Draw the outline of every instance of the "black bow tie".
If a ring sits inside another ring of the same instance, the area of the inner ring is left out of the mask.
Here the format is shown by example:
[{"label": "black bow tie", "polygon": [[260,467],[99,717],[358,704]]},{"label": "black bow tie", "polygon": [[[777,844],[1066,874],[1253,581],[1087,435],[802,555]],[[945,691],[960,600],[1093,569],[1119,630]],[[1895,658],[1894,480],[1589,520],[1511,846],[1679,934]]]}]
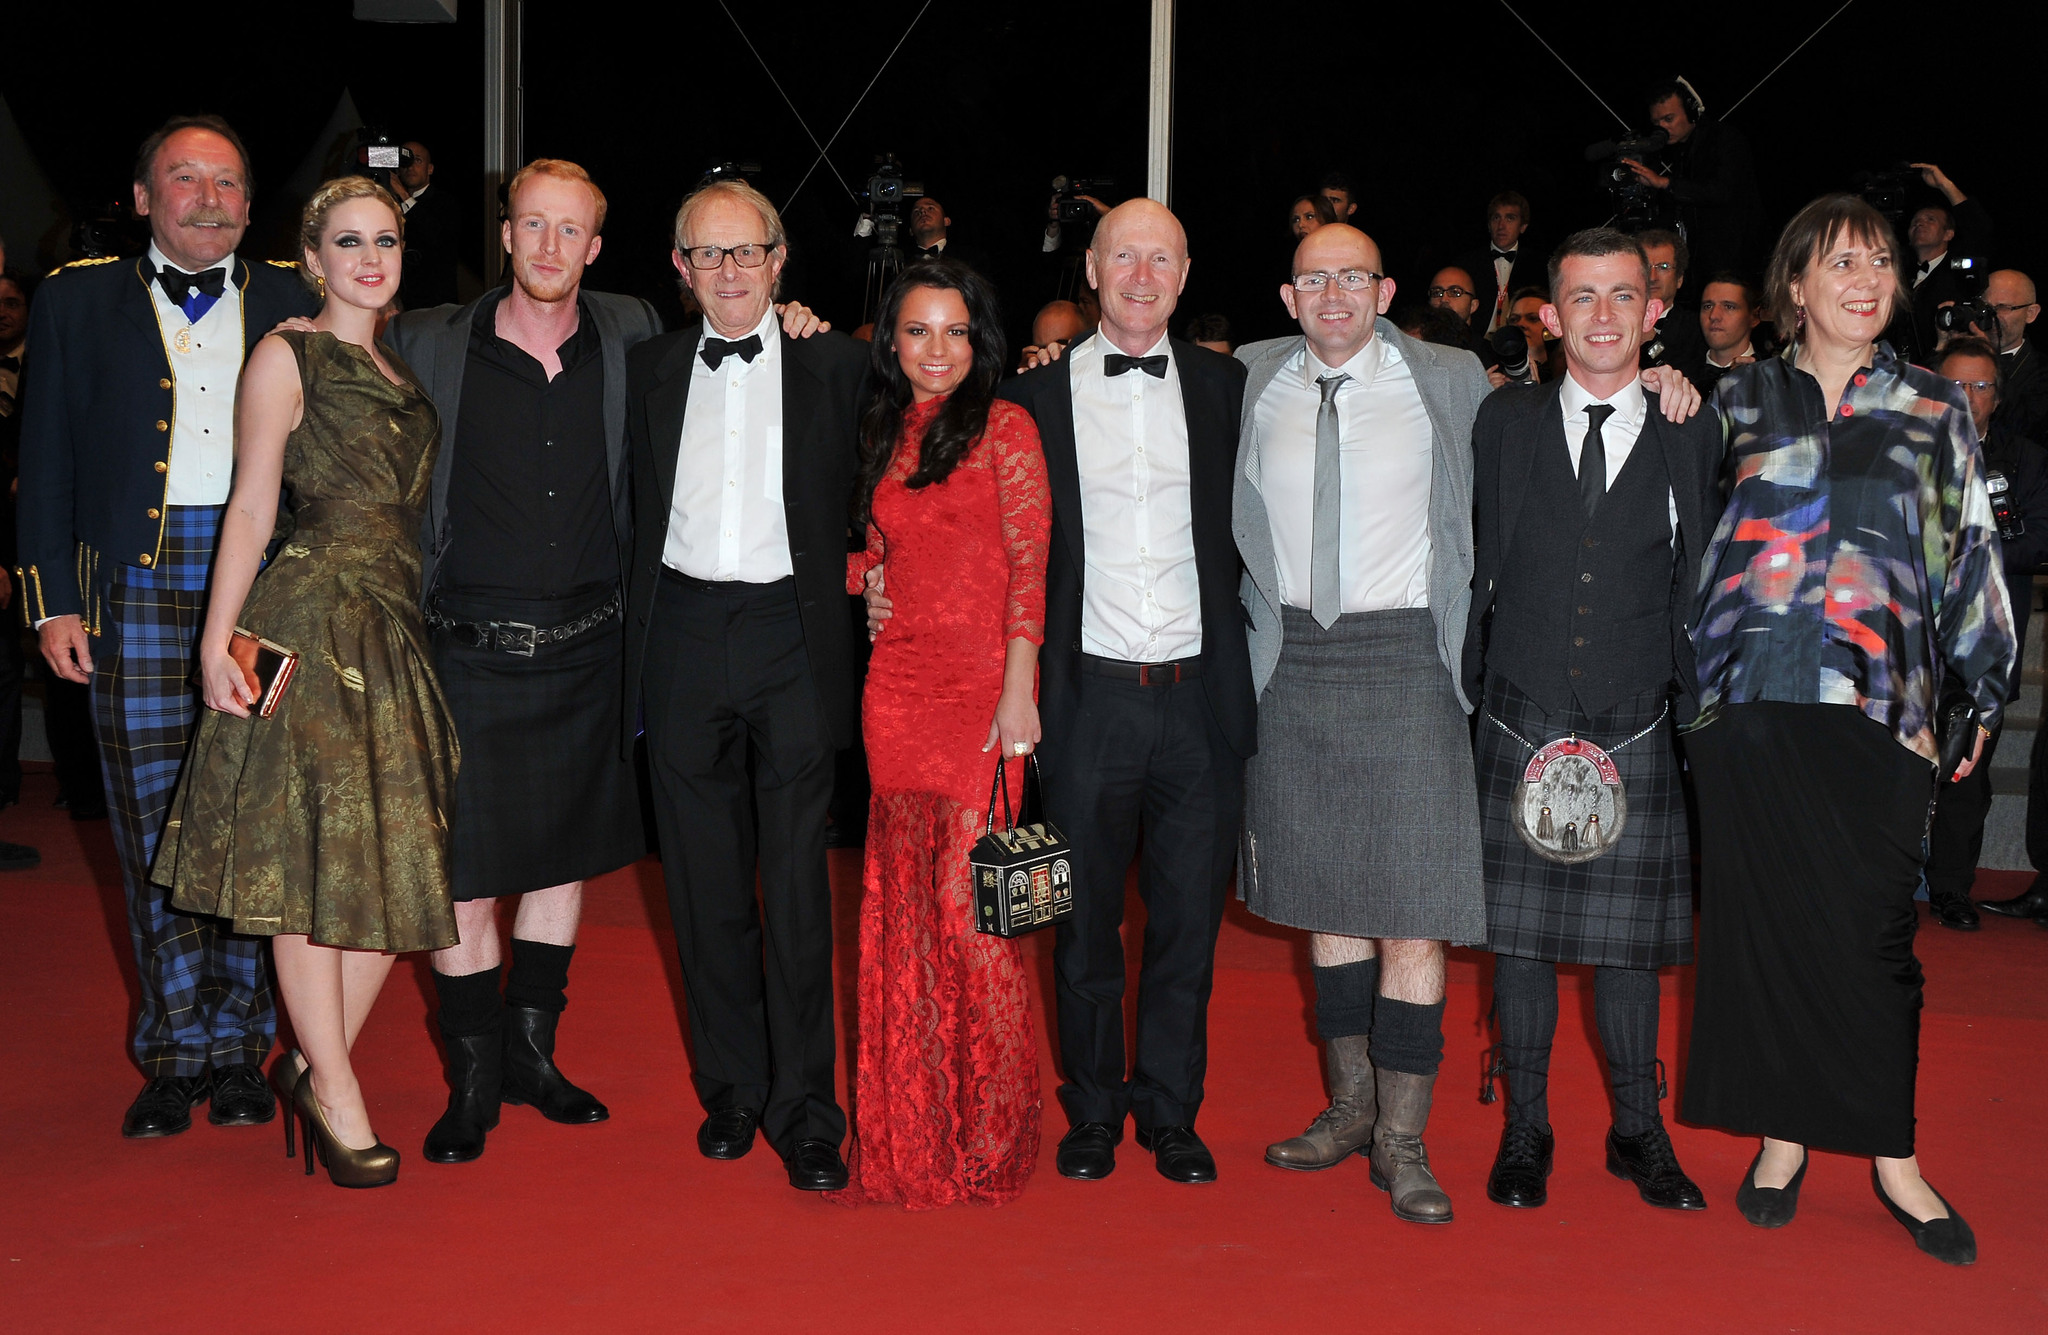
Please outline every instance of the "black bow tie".
[{"label": "black bow tie", "polygon": [[19,372],[21,365],[21,360],[18,356],[0,355],[0,370]]},{"label": "black bow tie", "polygon": [[1104,359],[1104,372],[1107,377],[1117,377],[1135,368],[1155,378],[1164,380],[1168,358],[1163,354],[1141,357],[1133,357],[1118,353],[1108,353]]},{"label": "black bow tie", "polygon": [[190,274],[169,266],[158,268],[155,278],[173,304],[182,306],[194,289],[208,297],[219,298],[224,292],[226,272],[224,268],[213,268],[197,274]]},{"label": "black bow tie", "polygon": [[717,370],[728,355],[736,355],[749,364],[762,352],[763,344],[759,334],[754,334],[740,340],[730,341],[717,338],[707,338],[700,352],[701,357],[710,369]]},{"label": "black bow tie", "polygon": [[1517,250],[1508,250],[1492,249],[1492,257],[1496,259],[1508,259],[1512,263],[1516,258],[1517,254]]},{"label": "black bow tie", "polygon": [[943,248],[937,245],[929,247],[919,248],[918,253],[920,259],[930,259],[934,260],[943,258]]}]

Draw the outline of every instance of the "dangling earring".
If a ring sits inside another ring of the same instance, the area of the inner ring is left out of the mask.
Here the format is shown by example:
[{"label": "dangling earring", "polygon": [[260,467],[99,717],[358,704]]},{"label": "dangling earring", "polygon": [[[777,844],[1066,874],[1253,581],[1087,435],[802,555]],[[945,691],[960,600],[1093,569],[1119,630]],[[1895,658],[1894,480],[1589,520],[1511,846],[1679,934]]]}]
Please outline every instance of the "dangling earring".
[{"label": "dangling earring", "polygon": [[1795,306],[1795,315],[1796,319],[1795,330],[1802,330],[1806,319],[1806,311],[1803,305]]}]

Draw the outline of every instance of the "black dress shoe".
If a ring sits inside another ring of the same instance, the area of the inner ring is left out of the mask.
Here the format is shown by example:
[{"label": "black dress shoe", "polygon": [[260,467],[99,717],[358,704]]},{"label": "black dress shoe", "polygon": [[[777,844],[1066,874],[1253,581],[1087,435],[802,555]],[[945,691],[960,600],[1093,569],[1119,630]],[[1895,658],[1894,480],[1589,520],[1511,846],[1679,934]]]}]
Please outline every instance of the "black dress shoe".
[{"label": "black dress shoe", "polygon": [[32,846],[0,841],[0,871],[21,871],[30,870],[40,866],[42,860],[39,851]]},{"label": "black dress shoe", "polygon": [[1948,928],[1963,931],[1975,931],[1979,929],[1980,919],[1975,907],[1967,896],[1947,892],[1935,893],[1930,891],[1930,913],[1935,921]]},{"label": "black dress shoe", "polygon": [[548,1120],[568,1124],[587,1124],[608,1120],[608,1109],[592,1095],[569,1082],[559,1070],[553,1059],[558,1014],[533,1008],[508,1006],[503,1013],[503,1069],[500,1101],[507,1104],[534,1106]]},{"label": "black dress shoe", "polygon": [[1938,1191],[1934,1193],[1948,1212],[1947,1217],[1921,1222],[1902,1209],[1887,1196],[1873,1163],[1872,1182],[1874,1191],[1887,1210],[1911,1235],[1919,1249],[1950,1265],[1970,1265],[1977,1259],[1976,1242],[1971,1228]]},{"label": "black dress shoe", "polygon": [[1660,1123],[1635,1136],[1624,1137],[1610,1129],[1607,1139],[1607,1169],[1614,1175],[1634,1182],[1643,1201],[1658,1208],[1691,1211],[1707,1209],[1703,1191],[1680,1169],[1666,1129]]},{"label": "black dress shoe", "polygon": [[746,1109],[724,1109],[708,1115],[696,1135],[700,1151],[705,1157],[717,1160],[736,1160],[745,1156],[753,1147],[760,1116],[758,1112]]},{"label": "black dress shoe", "polygon": [[1980,901],[1975,905],[1979,910],[2006,917],[2048,920],[2048,887],[2044,887],[2043,880],[2048,878],[2037,878],[2022,894],[2008,899]]},{"label": "black dress shoe", "polygon": [[1190,1126],[1167,1126],[1155,1128],[1138,1128],[1136,1135],[1140,1147],[1153,1152],[1157,1172],[1167,1180],[1184,1183],[1207,1183],[1216,1181],[1217,1171],[1213,1156]]},{"label": "black dress shoe", "polygon": [[1785,1226],[1795,1217],[1800,1189],[1811,1156],[1803,1157],[1799,1168],[1783,1188],[1768,1188],[1755,1186],[1755,1172],[1764,1153],[1760,1148],[1736,1194],[1736,1204],[1745,1219],[1753,1225],[1764,1228],[1777,1228]]},{"label": "black dress shoe", "polygon": [[1494,1202],[1514,1208],[1533,1208],[1542,1206],[1547,1200],[1547,1179],[1553,1168],[1554,1137],[1550,1129],[1528,1121],[1510,1121],[1504,1129],[1500,1145],[1487,1185],[1487,1197]]},{"label": "black dress shoe", "polygon": [[1122,1140],[1122,1126],[1098,1122],[1082,1122],[1072,1126],[1059,1142],[1056,1157],[1056,1169],[1060,1175],[1077,1180],[1097,1180],[1108,1177],[1115,1169],[1114,1147]]},{"label": "black dress shoe", "polygon": [[488,1132],[496,1128],[501,1116],[503,1064],[503,1037],[494,1030],[485,1034],[447,1038],[449,1098],[445,1111],[430,1130],[423,1145],[423,1156],[430,1162],[452,1164],[474,1161],[484,1152]]},{"label": "black dress shoe", "polygon": [[794,1150],[785,1161],[790,1184],[796,1189],[809,1191],[831,1191],[846,1188],[848,1181],[848,1170],[836,1146],[821,1140],[802,1140],[797,1143]]},{"label": "black dress shoe", "polygon": [[149,1079],[126,1112],[122,1127],[122,1135],[127,1138],[153,1138],[180,1134],[191,1127],[190,1109],[207,1098],[211,1083],[210,1075],[197,1076],[162,1076]]},{"label": "black dress shoe", "polygon": [[211,1100],[208,1121],[215,1126],[245,1126],[267,1124],[276,1116],[276,1102],[260,1067],[254,1063],[238,1063],[214,1069],[212,1073]]}]

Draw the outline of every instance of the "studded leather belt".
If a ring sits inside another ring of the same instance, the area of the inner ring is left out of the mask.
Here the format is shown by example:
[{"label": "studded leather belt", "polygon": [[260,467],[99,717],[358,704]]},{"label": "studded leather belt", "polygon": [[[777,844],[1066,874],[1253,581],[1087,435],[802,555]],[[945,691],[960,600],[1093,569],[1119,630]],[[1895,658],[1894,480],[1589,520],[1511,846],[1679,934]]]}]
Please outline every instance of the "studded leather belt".
[{"label": "studded leather belt", "polygon": [[532,624],[508,621],[470,622],[455,621],[430,608],[425,618],[430,627],[448,632],[455,643],[532,658],[539,646],[560,644],[610,621],[620,614],[622,598],[616,591],[604,604],[574,621],[552,627],[539,627]]}]

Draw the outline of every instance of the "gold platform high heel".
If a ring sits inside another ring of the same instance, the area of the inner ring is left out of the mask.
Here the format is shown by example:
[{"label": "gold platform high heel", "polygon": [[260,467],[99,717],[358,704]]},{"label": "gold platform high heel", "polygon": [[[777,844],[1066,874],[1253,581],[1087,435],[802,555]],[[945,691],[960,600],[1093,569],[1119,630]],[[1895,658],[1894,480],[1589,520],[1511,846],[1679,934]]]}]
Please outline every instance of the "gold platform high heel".
[{"label": "gold platform high heel", "polygon": [[337,1187],[368,1188],[390,1185],[397,1179],[400,1157],[396,1150],[379,1142],[367,1149],[357,1150],[343,1145],[334,1135],[314,1092],[309,1070],[298,1080],[294,1093],[294,1105],[305,1127],[305,1175],[312,1176],[315,1153]]},{"label": "gold platform high heel", "polygon": [[280,1056],[271,1069],[269,1082],[282,1107],[285,1142],[285,1157],[292,1158],[296,1155],[294,1134],[297,1117],[294,1101],[295,1090],[298,1082],[308,1068],[308,1064],[302,1053],[295,1049]]}]

